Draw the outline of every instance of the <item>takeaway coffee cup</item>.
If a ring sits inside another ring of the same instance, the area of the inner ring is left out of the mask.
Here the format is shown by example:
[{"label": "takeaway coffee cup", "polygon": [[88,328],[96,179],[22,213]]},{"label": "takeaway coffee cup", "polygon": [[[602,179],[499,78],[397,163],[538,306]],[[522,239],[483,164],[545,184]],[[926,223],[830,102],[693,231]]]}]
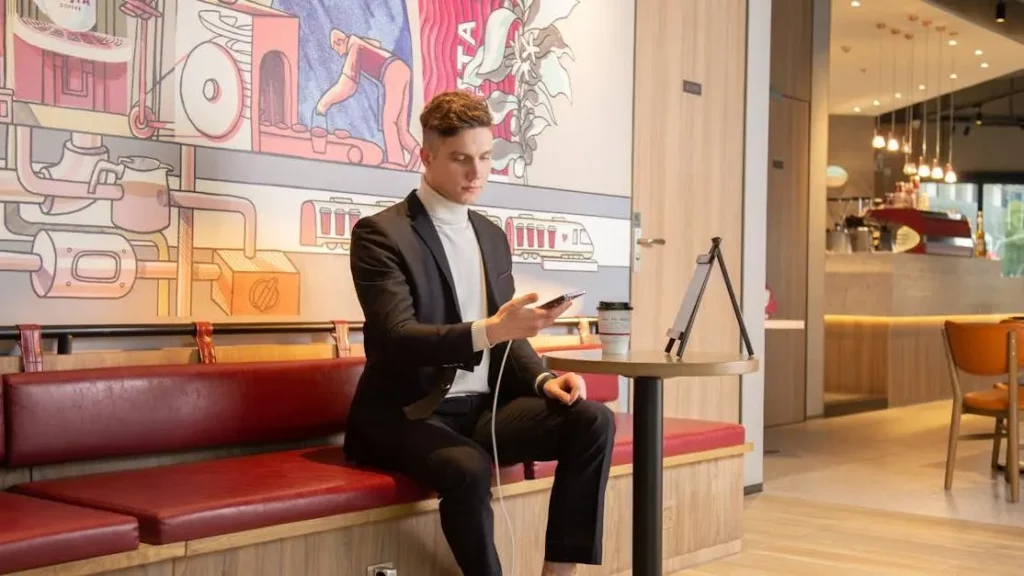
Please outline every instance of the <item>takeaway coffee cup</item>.
[{"label": "takeaway coffee cup", "polygon": [[76,32],[83,32],[91,30],[96,25],[96,5],[99,0],[35,0],[36,5],[59,27]]},{"label": "takeaway coffee cup", "polygon": [[607,302],[601,301],[598,306],[598,331],[603,353],[610,355],[623,355],[628,353],[630,345],[631,322],[632,308],[628,302]]}]

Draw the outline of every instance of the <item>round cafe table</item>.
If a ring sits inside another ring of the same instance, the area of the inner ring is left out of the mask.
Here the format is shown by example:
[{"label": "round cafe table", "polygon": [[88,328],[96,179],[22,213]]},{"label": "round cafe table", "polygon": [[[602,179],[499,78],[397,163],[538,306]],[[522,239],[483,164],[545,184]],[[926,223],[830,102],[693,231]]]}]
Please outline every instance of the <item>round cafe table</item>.
[{"label": "round cafe table", "polygon": [[682,359],[662,351],[633,350],[624,355],[608,355],[599,350],[548,352],[544,355],[548,369],[595,374],[612,374],[632,378],[634,382],[634,432],[632,562],[632,575],[637,576],[662,576],[663,379],[667,378],[739,375],[755,372],[759,364],[757,358],[735,353],[719,353],[685,352]]}]

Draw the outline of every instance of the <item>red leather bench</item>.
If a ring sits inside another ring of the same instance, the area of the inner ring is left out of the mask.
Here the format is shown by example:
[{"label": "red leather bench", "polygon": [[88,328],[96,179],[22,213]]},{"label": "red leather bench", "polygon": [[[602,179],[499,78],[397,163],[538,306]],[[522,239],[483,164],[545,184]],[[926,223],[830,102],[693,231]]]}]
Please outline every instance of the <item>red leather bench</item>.
[{"label": "red leather bench", "polygon": [[[730,423],[676,418],[664,418],[663,423],[663,458],[742,445],[745,441],[745,430],[742,425]],[[616,414],[616,434],[612,457],[612,466],[631,464],[633,460],[633,414]],[[526,470],[528,478],[533,479],[554,476],[556,462],[534,462]]]},{"label": "red leather bench", "polygon": [[93,557],[135,550],[139,545],[138,524],[134,518],[0,491],[0,574],[57,564]]},{"label": "red leather bench", "polygon": [[[317,361],[136,367],[13,374],[4,375],[4,392],[7,411],[7,465],[14,467],[222,447],[312,440],[343,432],[352,395],[363,368],[362,357]],[[148,544],[164,544],[420,500],[432,496],[402,476],[344,464],[340,446],[322,446],[126,471],[24,483],[11,488],[20,494],[136,517],[141,541]],[[501,470],[503,485],[525,479],[523,465]]]}]

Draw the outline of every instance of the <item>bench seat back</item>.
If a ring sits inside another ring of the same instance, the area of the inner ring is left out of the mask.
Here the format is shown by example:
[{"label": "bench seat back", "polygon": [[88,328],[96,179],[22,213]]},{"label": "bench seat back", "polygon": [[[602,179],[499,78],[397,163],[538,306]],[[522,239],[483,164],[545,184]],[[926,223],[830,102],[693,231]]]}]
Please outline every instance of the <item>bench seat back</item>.
[{"label": "bench seat back", "polygon": [[11,467],[30,466],[241,445],[296,441],[326,437],[344,431],[352,398],[364,365],[363,357],[304,361],[146,366],[9,374],[3,376],[2,392],[6,413],[6,464]]}]

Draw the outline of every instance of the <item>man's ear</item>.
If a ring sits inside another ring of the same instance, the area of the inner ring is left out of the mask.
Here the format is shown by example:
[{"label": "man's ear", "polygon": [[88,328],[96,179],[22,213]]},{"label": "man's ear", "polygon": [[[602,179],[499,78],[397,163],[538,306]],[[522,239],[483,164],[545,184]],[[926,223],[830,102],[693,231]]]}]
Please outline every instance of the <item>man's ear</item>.
[{"label": "man's ear", "polygon": [[425,145],[419,148],[419,152],[420,158],[424,167],[429,167],[433,159],[433,155],[431,151],[429,145]]}]

